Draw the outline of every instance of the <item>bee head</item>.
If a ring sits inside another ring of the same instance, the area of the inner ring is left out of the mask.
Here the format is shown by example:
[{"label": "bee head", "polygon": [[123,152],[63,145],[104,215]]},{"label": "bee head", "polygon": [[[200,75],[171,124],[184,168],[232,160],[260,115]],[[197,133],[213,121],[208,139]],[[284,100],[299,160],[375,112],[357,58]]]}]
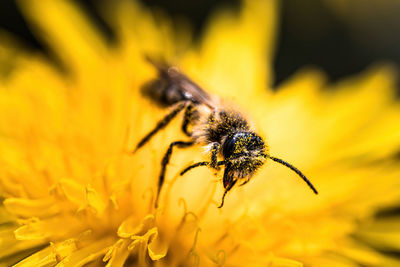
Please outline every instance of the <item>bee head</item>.
[{"label": "bee head", "polygon": [[267,149],[262,138],[256,134],[251,132],[238,132],[228,136],[223,143],[222,150],[225,161],[225,168],[223,180],[224,189],[225,189],[219,209],[223,206],[225,197],[228,191],[239,181],[240,185],[243,185],[247,183],[258,168],[262,166],[267,158],[268,158],[287,167],[299,175],[299,177],[303,179],[314,193],[319,194],[315,188],[302,172],[292,165],[281,159],[269,155],[269,153],[265,153]]},{"label": "bee head", "polygon": [[248,181],[257,169],[265,163],[265,144],[261,137],[254,133],[250,132],[238,132],[228,136],[223,144],[222,150],[224,158],[227,162],[225,165],[224,185],[225,189],[229,188],[235,180],[246,178],[244,182]]},{"label": "bee head", "polygon": [[265,160],[265,144],[262,138],[256,134],[251,132],[236,132],[236,133],[229,135],[225,140],[222,147],[222,151],[225,161],[226,161],[225,166],[223,181],[224,188],[225,190],[223,195],[221,204],[219,208],[223,206],[226,193],[239,181],[239,185],[243,185],[248,182],[256,170],[264,164]]}]

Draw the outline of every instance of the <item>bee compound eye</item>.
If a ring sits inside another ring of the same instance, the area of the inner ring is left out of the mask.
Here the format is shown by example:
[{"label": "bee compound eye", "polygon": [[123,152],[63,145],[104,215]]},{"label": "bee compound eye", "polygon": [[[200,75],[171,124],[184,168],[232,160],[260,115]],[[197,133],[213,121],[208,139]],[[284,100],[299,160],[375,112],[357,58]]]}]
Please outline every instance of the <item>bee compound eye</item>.
[{"label": "bee compound eye", "polygon": [[235,154],[240,154],[245,150],[257,149],[258,148],[263,146],[263,143],[260,137],[250,132],[238,132],[234,134],[227,137],[223,146],[223,153],[225,158],[228,158]]},{"label": "bee compound eye", "polygon": [[228,137],[225,141],[223,145],[223,154],[225,158],[228,158],[234,154],[236,139],[233,135],[232,137]]}]

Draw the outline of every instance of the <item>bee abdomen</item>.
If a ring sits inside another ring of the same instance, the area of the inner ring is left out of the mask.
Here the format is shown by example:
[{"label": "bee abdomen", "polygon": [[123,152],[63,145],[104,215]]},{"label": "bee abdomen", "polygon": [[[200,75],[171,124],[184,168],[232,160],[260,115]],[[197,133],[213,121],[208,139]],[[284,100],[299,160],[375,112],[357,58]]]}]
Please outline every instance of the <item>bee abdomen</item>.
[{"label": "bee abdomen", "polygon": [[155,79],[143,85],[141,89],[142,94],[154,102],[158,105],[164,107],[172,106],[174,104],[185,100],[189,100],[184,94],[182,90],[175,84],[174,84],[162,79]]}]

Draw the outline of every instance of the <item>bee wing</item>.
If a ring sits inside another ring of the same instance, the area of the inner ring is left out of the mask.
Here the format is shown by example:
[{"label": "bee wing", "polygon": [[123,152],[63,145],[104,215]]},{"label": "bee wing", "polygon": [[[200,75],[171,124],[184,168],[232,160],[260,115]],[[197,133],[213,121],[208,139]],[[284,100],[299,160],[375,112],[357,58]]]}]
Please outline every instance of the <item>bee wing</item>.
[{"label": "bee wing", "polygon": [[161,76],[177,86],[181,90],[186,98],[196,103],[203,104],[207,106],[212,109],[216,109],[217,106],[213,98],[198,85],[185,75],[179,71],[176,67],[168,65],[165,61],[158,61],[148,56],[146,56],[147,61],[151,63],[158,71]]}]

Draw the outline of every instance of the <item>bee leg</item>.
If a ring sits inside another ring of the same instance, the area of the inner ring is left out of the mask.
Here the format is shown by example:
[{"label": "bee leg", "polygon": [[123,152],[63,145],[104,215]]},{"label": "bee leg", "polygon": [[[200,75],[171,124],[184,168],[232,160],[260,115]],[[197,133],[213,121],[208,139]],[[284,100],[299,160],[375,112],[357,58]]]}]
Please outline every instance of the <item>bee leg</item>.
[{"label": "bee leg", "polygon": [[170,144],[169,147],[162,160],[162,166],[159,178],[156,200],[155,204],[157,208],[158,202],[158,200],[161,189],[164,182],[165,176],[166,168],[170,160],[174,145],[175,146],[179,148],[184,148],[192,146],[194,143],[194,141],[175,141]]},{"label": "bee leg", "polygon": [[194,109],[195,107],[193,103],[191,103],[186,107],[183,119],[182,128],[181,128],[184,134],[190,137],[192,136],[192,133],[188,131],[188,127],[191,122],[193,121],[194,117],[195,110]]},{"label": "bee leg", "polygon": [[211,150],[211,158],[210,167],[217,170],[219,169],[218,162],[218,158],[217,158],[220,146],[220,144],[218,143],[213,143]]},{"label": "bee leg", "polygon": [[[209,166],[212,164],[209,162],[205,161],[203,162],[199,162],[189,166],[182,171],[181,171],[180,175],[182,176],[187,172],[190,170],[191,170],[197,167],[204,166]],[[216,164],[218,167],[223,165],[227,162],[223,161],[220,161]]]},{"label": "bee leg", "polygon": [[171,121],[178,113],[184,109],[187,104],[187,101],[185,101],[177,104],[175,108],[168,114],[165,117],[159,121],[152,131],[151,131],[144,137],[141,140],[137,145],[134,151],[135,152],[145,144],[158,132],[167,126]]},{"label": "bee leg", "polygon": [[200,166],[207,166],[211,163],[205,161],[203,162],[199,162],[189,166],[182,171],[181,171],[180,175],[183,176],[184,174],[190,170]]}]

